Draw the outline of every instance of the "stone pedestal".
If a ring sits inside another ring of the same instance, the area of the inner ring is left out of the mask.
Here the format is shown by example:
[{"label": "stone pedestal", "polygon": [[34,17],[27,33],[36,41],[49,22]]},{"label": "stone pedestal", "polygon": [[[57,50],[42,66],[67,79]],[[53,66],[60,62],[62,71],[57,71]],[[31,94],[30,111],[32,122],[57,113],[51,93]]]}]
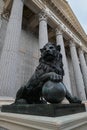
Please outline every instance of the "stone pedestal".
[{"label": "stone pedestal", "polygon": [[25,105],[19,104],[17,105],[15,104],[11,105],[3,105],[1,109],[2,112],[8,112],[13,113],[26,114],[33,115],[42,116],[53,117],[57,117],[67,115],[78,113],[86,111],[85,110],[85,105],[83,104],[27,104],[29,105],[23,104]]}]

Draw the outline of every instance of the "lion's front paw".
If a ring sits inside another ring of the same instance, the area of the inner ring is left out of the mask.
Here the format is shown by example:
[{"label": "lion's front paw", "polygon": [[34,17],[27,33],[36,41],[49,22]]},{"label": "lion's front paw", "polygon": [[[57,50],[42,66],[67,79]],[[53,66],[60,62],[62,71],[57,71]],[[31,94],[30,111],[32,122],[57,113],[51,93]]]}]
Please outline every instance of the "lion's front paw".
[{"label": "lion's front paw", "polygon": [[73,97],[71,101],[69,102],[72,103],[77,103],[81,104],[83,102],[81,100],[76,97]]},{"label": "lion's front paw", "polygon": [[55,73],[52,73],[50,76],[50,80],[56,82],[60,82],[62,80],[62,76]]}]

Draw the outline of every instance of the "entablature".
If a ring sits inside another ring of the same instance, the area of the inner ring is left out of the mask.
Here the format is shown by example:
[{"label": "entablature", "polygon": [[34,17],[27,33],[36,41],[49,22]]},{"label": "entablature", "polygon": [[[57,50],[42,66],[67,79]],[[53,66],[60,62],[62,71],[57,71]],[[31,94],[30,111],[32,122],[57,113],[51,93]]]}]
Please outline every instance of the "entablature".
[{"label": "entablature", "polygon": [[50,4],[52,8],[53,8],[56,15],[59,14],[62,19],[62,22],[63,20],[68,27],[69,25],[69,27],[73,32],[74,33],[79,37],[81,37],[79,38],[83,40],[81,41],[87,42],[87,39],[86,34],[80,24],[73,12],[68,4],[69,3],[65,1],[67,0],[50,0],[49,2],[48,0],[49,6]]}]

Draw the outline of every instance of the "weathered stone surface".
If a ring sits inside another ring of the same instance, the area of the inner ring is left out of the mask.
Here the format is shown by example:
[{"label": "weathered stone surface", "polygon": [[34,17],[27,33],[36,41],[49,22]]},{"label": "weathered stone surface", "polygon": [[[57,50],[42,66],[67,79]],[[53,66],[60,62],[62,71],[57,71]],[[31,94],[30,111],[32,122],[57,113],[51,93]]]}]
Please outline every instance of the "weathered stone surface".
[{"label": "weathered stone surface", "polygon": [[79,48],[78,52],[79,56],[80,63],[83,76],[84,86],[85,84],[86,95],[87,93],[87,68],[84,56],[84,54],[83,50]]},{"label": "weathered stone surface", "polygon": [[[11,14],[9,20],[7,27],[6,35],[5,40],[5,41],[2,52],[0,62],[0,89],[2,90],[0,94],[2,97],[2,95],[9,96],[9,89],[11,93],[10,97],[11,96],[14,97],[15,88],[17,80],[17,70],[19,62],[19,58],[17,57],[19,57],[18,53],[19,49],[19,42],[21,31],[22,19],[23,5],[23,1],[19,0],[20,1],[16,0],[13,3]],[[4,91],[3,89],[4,86]]]},{"label": "weathered stone surface", "polygon": [[44,11],[42,11],[39,15],[39,47],[40,49],[44,47],[43,46],[47,43],[48,43],[48,36],[47,23],[47,17]]},{"label": "weathered stone surface", "polygon": [[74,73],[76,84],[78,92],[79,98],[82,100],[86,100],[86,97],[84,87],[83,77],[82,76],[81,69],[80,69],[78,57],[76,47],[73,41],[70,41],[70,51],[73,65]]},{"label": "weathered stone surface", "polygon": [[21,105],[23,104],[19,105],[21,104],[17,105],[13,104],[11,105],[3,105],[1,109],[2,112],[16,113],[23,114],[35,115],[42,116],[55,117],[67,115],[78,113],[87,111],[85,109],[85,105],[83,104],[32,104],[26,105],[28,104]]}]

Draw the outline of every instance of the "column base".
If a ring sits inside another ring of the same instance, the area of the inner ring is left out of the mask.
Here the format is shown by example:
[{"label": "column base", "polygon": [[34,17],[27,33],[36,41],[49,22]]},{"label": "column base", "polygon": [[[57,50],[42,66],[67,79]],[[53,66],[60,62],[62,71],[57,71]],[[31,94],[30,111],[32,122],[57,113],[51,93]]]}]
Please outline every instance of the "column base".
[{"label": "column base", "polygon": [[85,106],[86,112],[87,110],[87,100],[82,102]]},{"label": "column base", "polygon": [[12,97],[0,96],[0,107],[3,105],[9,105],[13,103],[15,99]]}]

